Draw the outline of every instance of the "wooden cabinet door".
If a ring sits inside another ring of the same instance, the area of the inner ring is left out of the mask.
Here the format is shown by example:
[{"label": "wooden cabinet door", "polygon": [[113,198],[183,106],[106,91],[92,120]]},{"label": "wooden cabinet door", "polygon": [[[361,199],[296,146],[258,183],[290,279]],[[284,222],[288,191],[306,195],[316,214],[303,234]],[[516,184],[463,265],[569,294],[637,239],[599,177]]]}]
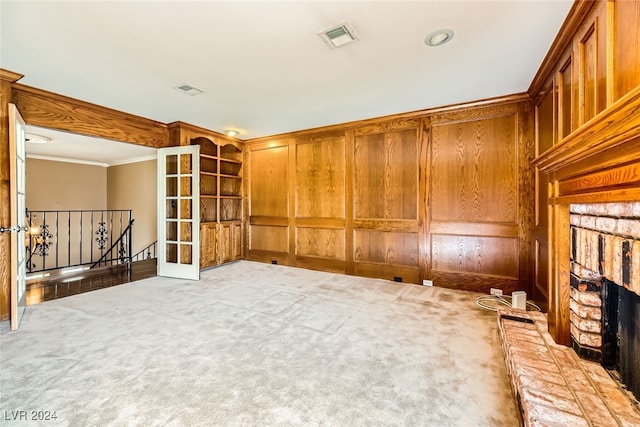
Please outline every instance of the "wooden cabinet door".
[{"label": "wooden cabinet door", "polygon": [[213,266],[217,264],[217,247],[218,243],[217,234],[217,224],[206,223],[208,224],[202,224],[200,232],[201,238],[200,266],[201,268]]},{"label": "wooden cabinet door", "polygon": [[229,262],[233,260],[232,253],[232,224],[223,223],[219,225],[218,258],[218,262],[221,263]]},{"label": "wooden cabinet door", "polygon": [[233,223],[231,226],[231,234],[230,255],[232,260],[242,259],[243,228],[241,223]]}]

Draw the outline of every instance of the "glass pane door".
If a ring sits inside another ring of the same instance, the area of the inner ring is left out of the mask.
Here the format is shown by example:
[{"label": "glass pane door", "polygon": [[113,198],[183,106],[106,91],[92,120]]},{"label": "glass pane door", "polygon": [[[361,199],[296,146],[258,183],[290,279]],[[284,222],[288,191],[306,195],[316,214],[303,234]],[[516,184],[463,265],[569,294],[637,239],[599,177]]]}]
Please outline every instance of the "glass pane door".
[{"label": "glass pane door", "polygon": [[198,280],[199,274],[199,145],[167,148],[158,150],[158,239],[159,243],[158,262],[158,275]]},{"label": "glass pane door", "polygon": [[25,123],[14,104],[9,104],[10,152],[10,202],[11,208],[10,225],[15,227],[17,231],[11,232],[11,307],[10,326],[12,330],[16,330],[25,311],[26,307],[26,252],[25,235],[26,213],[26,201],[25,142],[26,138],[25,131]]}]

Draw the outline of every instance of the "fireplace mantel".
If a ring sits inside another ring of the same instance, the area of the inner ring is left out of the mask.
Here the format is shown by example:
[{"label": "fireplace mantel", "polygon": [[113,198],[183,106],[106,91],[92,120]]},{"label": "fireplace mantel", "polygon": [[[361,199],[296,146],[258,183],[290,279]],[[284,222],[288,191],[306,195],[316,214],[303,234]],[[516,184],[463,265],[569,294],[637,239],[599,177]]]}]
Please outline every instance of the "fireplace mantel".
[{"label": "fireplace mantel", "polygon": [[533,163],[540,171],[548,174],[549,190],[549,258],[550,262],[549,293],[549,331],[556,342],[565,345],[570,345],[569,297],[570,289],[570,237],[569,204],[580,203],[632,202],[640,200],[640,85],[535,159]]}]

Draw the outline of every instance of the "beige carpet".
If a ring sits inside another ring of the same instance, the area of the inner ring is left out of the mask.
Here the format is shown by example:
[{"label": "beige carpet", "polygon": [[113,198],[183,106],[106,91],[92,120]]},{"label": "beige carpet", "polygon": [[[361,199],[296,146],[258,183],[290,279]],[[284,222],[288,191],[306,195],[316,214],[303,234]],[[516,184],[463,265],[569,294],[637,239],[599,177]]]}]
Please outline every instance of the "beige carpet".
[{"label": "beige carpet", "polygon": [[[474,305],[475,294],[242,261],[203,272],[199,282],[154,278],[52,301],[29,307],[19,332],[8,332],[5,324],[0,337],[0,425],[142,426],[256,426],[279,425],[344,426],[518,426],[518,422],[500,348],[495,313],[484,312]],[[6,420],[22,409],[31,418],[31,411],[56,411],[56,422],[41,423]]]}]

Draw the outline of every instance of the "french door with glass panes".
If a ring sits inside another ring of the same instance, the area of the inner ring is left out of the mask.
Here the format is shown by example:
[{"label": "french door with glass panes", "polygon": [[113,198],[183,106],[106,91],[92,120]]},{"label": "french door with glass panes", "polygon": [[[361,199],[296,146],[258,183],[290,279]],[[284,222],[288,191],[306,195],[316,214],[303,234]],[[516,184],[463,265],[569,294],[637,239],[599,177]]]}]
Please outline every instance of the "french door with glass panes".
[{"label": "french door with glass panes", "polygon": [[158,150],[158,246],[158,275],[163,276],[199,280],[199,221],[200,217],[199,208],[199,145],[166,148]]},{"label": "french door with glass panes", "polygon": [[9,104],[9,136],[10,156],[9,160],[10,166],[10,199],[9,203],[11,210],[9,227],[5,227],[5,231],[11,232],[10,245],[11,250],[10,289],[10,326],[11,330],[17,330],[26,309],[26,246],[25,241],[26,219],[26,179],[25,132],[26,124],[14,104]]}]

